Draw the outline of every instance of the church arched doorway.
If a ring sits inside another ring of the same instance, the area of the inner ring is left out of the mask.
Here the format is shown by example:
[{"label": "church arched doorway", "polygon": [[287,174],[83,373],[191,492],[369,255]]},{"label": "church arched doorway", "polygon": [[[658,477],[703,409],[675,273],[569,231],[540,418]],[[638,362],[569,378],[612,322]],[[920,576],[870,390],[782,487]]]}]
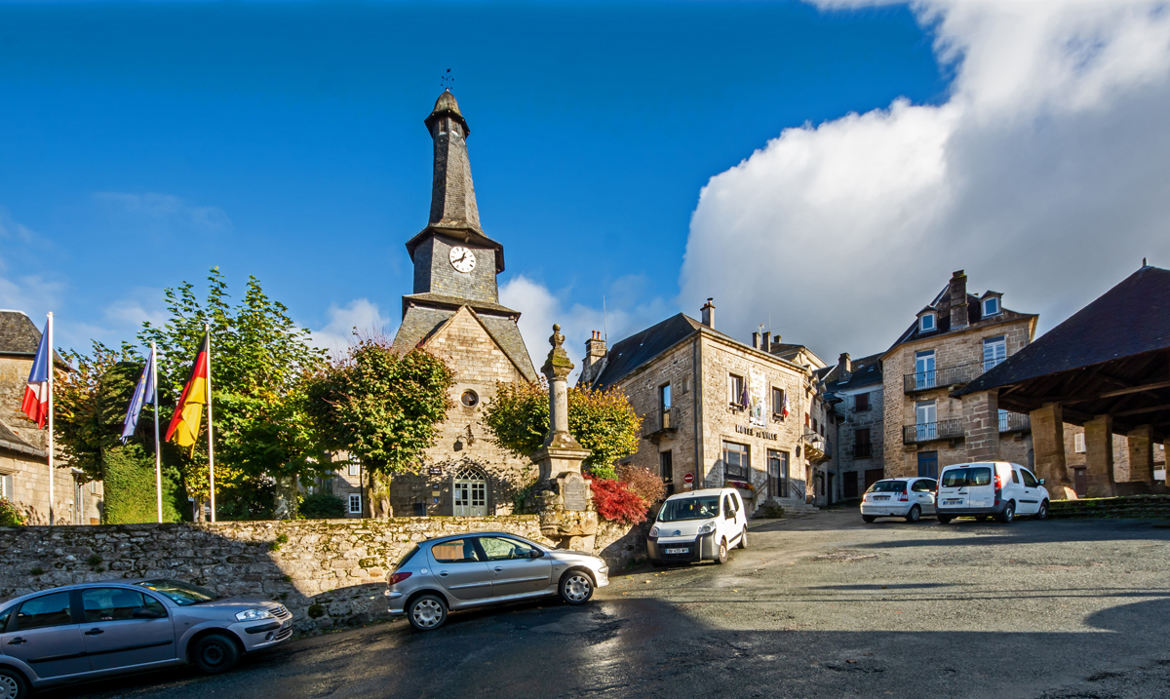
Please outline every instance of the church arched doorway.
[{"label": "church arched doorway", "polygon": [[452,512],[453,516],[487,516],[487,481],[486,474],[479,466],[472,464],[465,464],[454,474],[452,488],[453,505]]}]

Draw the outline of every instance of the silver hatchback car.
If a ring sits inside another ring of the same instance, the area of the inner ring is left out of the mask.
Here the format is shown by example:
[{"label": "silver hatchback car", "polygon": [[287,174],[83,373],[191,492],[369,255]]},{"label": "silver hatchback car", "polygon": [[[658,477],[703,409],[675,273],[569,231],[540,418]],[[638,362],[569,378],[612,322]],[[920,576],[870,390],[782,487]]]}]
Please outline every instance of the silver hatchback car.
[{"label": "silver hatchback car", "polygon": [[224,599],[201,587],[168,578],[84,583],[28,594],[0,604],[0,699],[21,699],[33,689],[120,673],[189,663],[206,673],[221,673],[232,667],[242,654],[270,647],[291,637],[293,615],[279,602],[239,597]]},{"label": "silver hatchback car", "polygon": [[608,565],[600,558],[589,554],[550,548],[512,534],[500,532],[481,532],[447,536],[428,540],[416,546],[406,554],[390,573],[387,594],[390,615],[406,615],[413,627],[419,630],[434,630],[445,622],[449,611],[551,595],[559,595],[565,603],[576,605],[588,602],[596,588],[608,585]]}]

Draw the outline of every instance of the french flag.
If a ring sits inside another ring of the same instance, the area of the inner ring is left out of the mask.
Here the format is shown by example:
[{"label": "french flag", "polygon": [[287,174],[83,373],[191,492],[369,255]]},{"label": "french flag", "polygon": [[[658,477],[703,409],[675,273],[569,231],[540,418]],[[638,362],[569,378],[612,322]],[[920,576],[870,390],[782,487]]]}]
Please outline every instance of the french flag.
[{"label": "french flag", "polygon": [[22,403],[22,411],[42,429],[45,425],[49,412],[49,372],[50,368],[49,347],[49,328],[46,324],[40,343],[29,377],[27,386]]}]

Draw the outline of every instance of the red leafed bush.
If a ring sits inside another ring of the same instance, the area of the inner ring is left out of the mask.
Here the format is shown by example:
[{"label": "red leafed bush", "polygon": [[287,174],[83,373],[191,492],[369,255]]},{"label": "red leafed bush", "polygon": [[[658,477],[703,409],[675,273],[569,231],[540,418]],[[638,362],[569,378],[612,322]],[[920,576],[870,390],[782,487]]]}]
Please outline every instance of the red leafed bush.
[{"label": "red leafed bush", "polygon": [[649,505],[644,499],[630,489],[624,481],[596,478],[591,481],[594,503],[600,516],[605,520],[621,522],[632,525],[640,523],[646,519],[647,512]]},{"label": "red leafed bush", "polygon": [[651,507],[662,501],[666,493],[666,487],[663,479],[646,468],[627,464],[618,467],[617,472],[619,479],[625,483],[629,489],[642,498]]}]

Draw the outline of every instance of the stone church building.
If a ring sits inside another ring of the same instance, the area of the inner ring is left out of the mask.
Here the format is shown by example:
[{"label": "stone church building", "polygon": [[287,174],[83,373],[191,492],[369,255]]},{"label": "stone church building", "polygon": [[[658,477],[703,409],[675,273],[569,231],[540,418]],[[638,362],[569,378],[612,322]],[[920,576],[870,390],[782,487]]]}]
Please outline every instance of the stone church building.
[{"label": "stone church building", "polygon": [[454,373],[450,408],[435,445],[427,451],[421,473],[392,479],[391,502],[396,516],[488,515],[510,513],[513,494],[537,476],[531,461],[518,458],[492,444],[480,417],[485,403],[494,397],[497,384],[539,379],[517,325],[520,313],[499,303],[497,277],[504,269],[503,245],[486,235],[480,224],[466,142],[470,129],[452,93],[443,91],[425,122],[434,142],[433,185],[429,220],[425,228],[405,244],[414,266],[413,293],[402,297],[402,322],[394,340],[394,349],[404,352],[420,346],[444,360]]}]

